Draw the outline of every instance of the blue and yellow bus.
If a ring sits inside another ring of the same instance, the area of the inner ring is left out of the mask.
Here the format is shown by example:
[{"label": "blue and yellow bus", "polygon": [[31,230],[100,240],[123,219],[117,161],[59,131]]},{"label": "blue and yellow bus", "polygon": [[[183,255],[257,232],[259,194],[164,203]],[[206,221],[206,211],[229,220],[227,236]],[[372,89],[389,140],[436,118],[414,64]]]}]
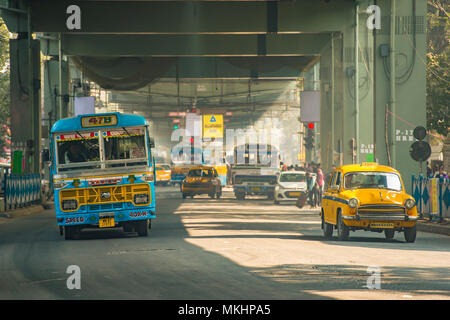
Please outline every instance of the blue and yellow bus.
[{"label": "blue and yellow bus", "polygon": [[151,219],[155,218],[154,164],[152,160],[151,149],[154,144],[149,134],[149,125],[145,118],[139,115],[118,113],[103,113],[82,115],[57,121],[53,126],[51,132],[51,170],[57,223],[66,239],[70,239],[84,228],[108,228],[123,227],[125,232],[137,232],[139,236],[146,236],[151,226]]}]

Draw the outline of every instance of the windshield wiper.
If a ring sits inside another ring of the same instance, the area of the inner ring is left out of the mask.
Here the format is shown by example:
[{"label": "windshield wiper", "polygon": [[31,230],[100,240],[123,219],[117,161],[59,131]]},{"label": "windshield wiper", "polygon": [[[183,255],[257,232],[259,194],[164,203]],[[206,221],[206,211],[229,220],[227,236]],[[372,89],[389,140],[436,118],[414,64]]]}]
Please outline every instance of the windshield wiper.
[{"label": "windshield wiper", "polygon": [[122,127],[122,129],[126,132],[129,137],[131,137],[131,136],[125,127]]},{"label": "windshield wiper", "polygon": [[88,139],[84,138],[80,132],[79,131],[75,131],[83,140],[84,141],[85,141],[92,145],[94,143],[90,143],[92,142]]}]

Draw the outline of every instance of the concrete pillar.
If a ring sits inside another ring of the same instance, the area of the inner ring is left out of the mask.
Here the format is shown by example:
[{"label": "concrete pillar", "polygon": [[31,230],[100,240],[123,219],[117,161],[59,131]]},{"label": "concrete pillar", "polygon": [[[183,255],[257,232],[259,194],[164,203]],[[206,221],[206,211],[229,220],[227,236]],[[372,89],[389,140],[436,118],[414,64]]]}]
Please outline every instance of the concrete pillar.
[{"label": "concrete pillar", "polygon": [[[18,39],[10,39],[10,83],[11,105],[11,141],[12,139],[11,151],[13,167],[13,171],[18,174],[35,173],[40,173],[40,139],[41,135],[40,106],[40,58],[39,41],[35,40],[29,42],[28,35],[24,33],[20,33]],[[30,42],[33,47],[30,54],[29,47]]]}]

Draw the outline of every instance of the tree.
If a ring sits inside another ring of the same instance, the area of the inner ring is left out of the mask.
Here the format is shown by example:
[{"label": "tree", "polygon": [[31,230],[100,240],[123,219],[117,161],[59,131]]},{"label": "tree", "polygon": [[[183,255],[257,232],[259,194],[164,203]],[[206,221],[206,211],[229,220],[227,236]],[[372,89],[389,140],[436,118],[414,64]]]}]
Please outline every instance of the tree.
[{"label": "tree", "polygon": [[449,15],[446,9],[449,5],[449,0],[427,0],[428,8],[428,32],[427,73],[427,129],[433,130],[442,135],[447,136],[450,123],[449,117],[450,95],[449,89],[450,87],[450,65],[448,59],[450,51],[449,40]]},{"label": "tree", "polygon": [[7,152],[10,146],[10,131],[9,127],[10,107],[10,81],[9,58],[9,32],[4,21],[0,17],[0,158],[8,157]]}]

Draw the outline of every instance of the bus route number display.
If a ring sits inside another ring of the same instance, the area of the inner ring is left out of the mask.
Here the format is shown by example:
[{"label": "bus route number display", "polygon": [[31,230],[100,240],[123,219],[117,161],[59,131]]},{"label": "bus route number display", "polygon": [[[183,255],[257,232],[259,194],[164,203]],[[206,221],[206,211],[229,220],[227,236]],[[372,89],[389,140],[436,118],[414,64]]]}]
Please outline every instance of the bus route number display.
[{"label": "bus route number display", "polygon": [[91,127],[106,126],[110,126],[117,125],[117,116],[115,115],[108,115],[104,116],[94,116],[82,117],[81,119],[81,123],[82,127]]}]

